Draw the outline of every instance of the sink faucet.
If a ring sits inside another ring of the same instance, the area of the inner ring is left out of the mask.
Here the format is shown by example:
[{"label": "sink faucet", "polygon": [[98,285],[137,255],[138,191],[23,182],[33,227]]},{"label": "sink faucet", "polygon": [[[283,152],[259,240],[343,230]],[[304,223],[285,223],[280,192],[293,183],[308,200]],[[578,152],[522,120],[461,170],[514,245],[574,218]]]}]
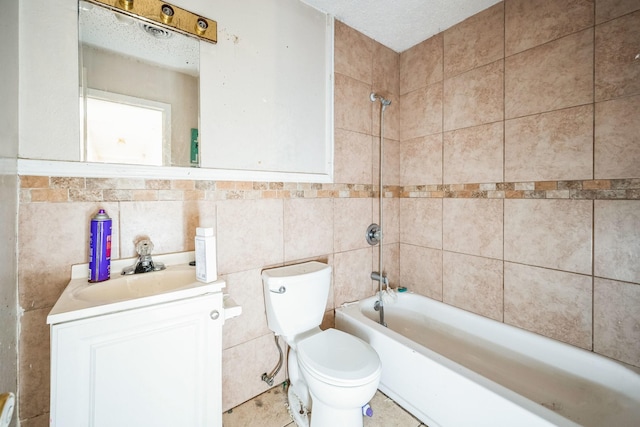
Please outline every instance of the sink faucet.
[{"label": "sink faucet", "polygon": [[151,253],[154,247],[152,242],[148,239],[142,239],[136,245],[136,251],[139,255],[138,259],[134,265],[129,267],[125,267],[122,271],[122,275],[136,274],[149,272],[163,270],[165,269],[165,265],[160,262],[155,262],[152,260]]}]

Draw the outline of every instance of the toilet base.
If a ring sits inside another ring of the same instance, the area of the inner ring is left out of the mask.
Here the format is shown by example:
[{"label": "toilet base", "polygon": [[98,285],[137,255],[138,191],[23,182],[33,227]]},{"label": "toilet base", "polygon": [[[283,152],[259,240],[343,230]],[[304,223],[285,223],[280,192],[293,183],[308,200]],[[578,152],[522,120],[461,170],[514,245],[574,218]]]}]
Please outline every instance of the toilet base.
[{"label": "toilet base", "polygon": [[289,386],[287,394],[288,402],[288,408],[290,415],[298,427],[310,427],[309,418],[309,410],[303,404],[299,398],[293,390],[293,386]]},{"label": "toilet base", "polygon": [[363,427],[362,407],[352,408],[337,408],[326,405],[314,396],[312,391],[311,396],[313,404],[313,408],[310,416],[311,420],[310,427],[334,427],[338,426],[345,427]]}]

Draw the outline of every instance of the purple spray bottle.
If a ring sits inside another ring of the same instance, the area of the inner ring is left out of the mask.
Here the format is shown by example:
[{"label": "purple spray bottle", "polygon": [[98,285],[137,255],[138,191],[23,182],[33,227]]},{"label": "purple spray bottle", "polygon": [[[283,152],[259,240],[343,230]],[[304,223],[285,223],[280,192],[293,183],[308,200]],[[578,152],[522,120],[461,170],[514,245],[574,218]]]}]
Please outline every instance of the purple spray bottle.
[{"label": "purple spray bottle", "polygon": [[98,213],[92,218],[90,228],[90,243],[89,266],[89,282],[98,282],[108,280],[110,276],[111,243],[112,227],[112,221],[106,213],[104,209],[100,209]]}]

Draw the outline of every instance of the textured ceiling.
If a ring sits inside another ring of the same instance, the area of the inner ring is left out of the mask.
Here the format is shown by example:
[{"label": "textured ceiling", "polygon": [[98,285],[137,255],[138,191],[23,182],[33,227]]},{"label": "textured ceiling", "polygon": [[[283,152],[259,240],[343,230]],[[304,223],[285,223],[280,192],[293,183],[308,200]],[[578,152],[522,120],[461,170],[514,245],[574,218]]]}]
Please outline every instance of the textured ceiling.
[{"label": "textured ceiling", "polygon": [[301,0],[306,4],[334,16],[339,20],[397,52],[401,52],[436,34],[497,3],[502,0]]}]

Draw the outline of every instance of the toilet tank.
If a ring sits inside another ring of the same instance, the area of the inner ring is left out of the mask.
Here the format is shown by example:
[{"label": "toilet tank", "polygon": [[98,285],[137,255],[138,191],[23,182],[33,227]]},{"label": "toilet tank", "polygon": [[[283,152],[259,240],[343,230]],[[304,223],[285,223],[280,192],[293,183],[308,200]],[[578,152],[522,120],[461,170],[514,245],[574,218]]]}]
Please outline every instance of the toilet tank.
[{"label": "toilet tank", "polygon": [[269,328],[277,335],[288,337],[313,329],[321,324],[327,302],[331,278],[331,267],[321,262],[313,261],[294,265],[264,270],[262,274],[267,318]]}]

